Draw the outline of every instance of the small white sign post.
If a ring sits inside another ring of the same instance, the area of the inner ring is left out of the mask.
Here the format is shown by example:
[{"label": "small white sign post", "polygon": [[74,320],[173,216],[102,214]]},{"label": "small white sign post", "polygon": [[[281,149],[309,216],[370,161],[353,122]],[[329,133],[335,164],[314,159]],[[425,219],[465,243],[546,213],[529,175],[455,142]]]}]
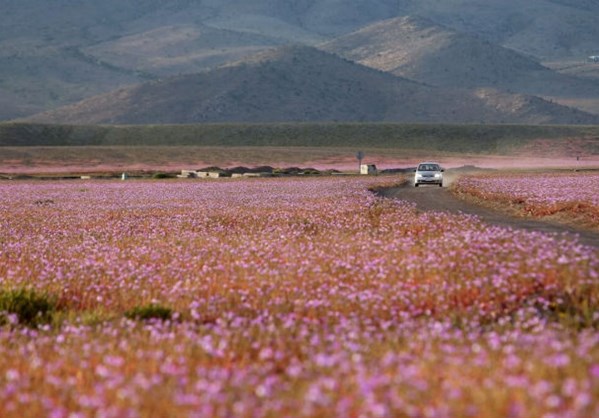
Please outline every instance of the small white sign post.
[{"label": "small white sign post", "polygon": [[359,169],[358,172],[361,173],[361,171],[362,161],[365,155],[362,151],[358,151],[356,155],[357,160],[358,158],[359,166],[358,164]]}]

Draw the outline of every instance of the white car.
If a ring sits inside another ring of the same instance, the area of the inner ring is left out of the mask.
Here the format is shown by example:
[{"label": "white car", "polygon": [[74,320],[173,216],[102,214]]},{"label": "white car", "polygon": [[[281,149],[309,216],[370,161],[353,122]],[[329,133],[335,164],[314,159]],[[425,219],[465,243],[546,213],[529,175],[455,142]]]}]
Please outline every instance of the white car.
[{"label": "white car", "polygon": [[415,171],[414,185],[417,187],[421,184],[430,184],[437,185],[442,187],[443,183],[443,173],[444,171],[438,163],[434,162],[421,162]]}]

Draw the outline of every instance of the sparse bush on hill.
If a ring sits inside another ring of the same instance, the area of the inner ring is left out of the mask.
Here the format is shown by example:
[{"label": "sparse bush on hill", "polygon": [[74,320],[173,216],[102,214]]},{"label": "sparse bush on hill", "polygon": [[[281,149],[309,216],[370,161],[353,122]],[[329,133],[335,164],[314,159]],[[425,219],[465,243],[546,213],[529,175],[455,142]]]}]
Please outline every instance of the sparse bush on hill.
[{"label": "sparse bush on hill", "polygon": [[235,167],[228,169],[229,172],[233,174],[242,174],[248,172],[249,172],[250,169],[247,167],[242,166],[238,166],[236,167]]},{"label": "sparse bush on hill", "polygon": [[206,167],[198,169],[197,171],[204,172],[221,172],[226,171],[221,168],[216,166],[208,166],[210,167]]},{"label": "sparse bush on hill", "polygon": [[273,173],[274,169],[273,167],[269,166],[259,166],[248,170],[250,171],[247,172],[254,173]]},{"label": "sparse bush on hill", "polygon": [[289,167],[285,168],[277,168],[272,172],[275,174],[291,175],[295,175],[299,174],[302,170],[301,168],[297,167]]}]

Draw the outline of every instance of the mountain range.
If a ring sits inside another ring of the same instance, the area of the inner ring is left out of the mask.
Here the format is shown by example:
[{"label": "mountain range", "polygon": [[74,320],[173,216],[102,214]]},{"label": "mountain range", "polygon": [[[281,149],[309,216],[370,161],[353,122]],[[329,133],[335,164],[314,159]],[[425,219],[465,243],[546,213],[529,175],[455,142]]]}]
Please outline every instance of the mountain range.
[{"label": "mountain range", "polygon": [[525,4],[514,0],[318,0],[178,0],[163,2],[156,0],[54,0],[51,7],[41,0],[6,0],[0,20],[0,119],[24,118],[40,121],[79,123],[185,123],[227,121],[336,120],[380,120],[434,122],[597,123],[599,112],[599,64],[587,62],[586,56],[599,53],[599,29],[595,22],[599,4],[589,0],[528,0]]},{"label": "mountain range", "polygon": [[553,71],[529,56],[505,47],[494,44],[479,37],[458,32],[423,18],[401,17],[380,22],[335,39],[323,45],[323,49],[340,55],[353,61],[397,75],[441,87],[462,88],[491,88],[539,96],[566,105],[579,101],[578,107],[594,113],[599,113],[599,84],[595,81]]}]

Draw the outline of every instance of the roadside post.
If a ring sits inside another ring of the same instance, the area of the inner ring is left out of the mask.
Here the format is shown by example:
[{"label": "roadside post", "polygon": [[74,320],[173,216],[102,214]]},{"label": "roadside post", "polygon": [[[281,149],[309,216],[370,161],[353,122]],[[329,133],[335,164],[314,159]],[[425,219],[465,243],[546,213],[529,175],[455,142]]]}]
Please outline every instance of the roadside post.
[{"label": "roadside post", "polygon": [[360,174],[361,170],[362,161],[365,155],[362,151],[358,151],[356,155],[356,157],[358,160],[358,174],[359,172]]}]

